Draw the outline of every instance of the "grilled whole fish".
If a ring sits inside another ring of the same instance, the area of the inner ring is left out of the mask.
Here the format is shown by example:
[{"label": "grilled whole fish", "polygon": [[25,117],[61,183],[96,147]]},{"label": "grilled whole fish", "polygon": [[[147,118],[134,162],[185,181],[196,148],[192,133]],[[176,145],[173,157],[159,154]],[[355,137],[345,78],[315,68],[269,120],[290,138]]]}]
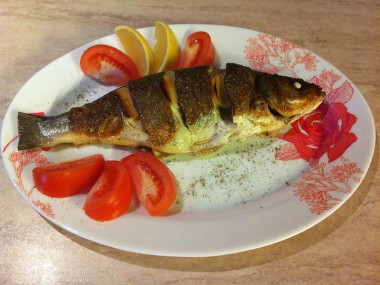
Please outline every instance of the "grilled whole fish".
[{"label": "grilled whole fish", "polygon": [[19,150],[53,146],[64,143],[71,143],[77,145],[101,142],[102,143],[134,147],[145,146],[162,153],[197,153],[216,149],[230,141],[237,140],[278,130],[316,108],[323,100],[326,94],[316,85],[298,79],[258,72],[244,66],[228,63],[225,70],[210,66],[195,67],[153,74],[130,82],[125,86],[117,89],[92,102],[81,107],[76,107],[65,113],[55,116],[40,116],[18,112]]}]

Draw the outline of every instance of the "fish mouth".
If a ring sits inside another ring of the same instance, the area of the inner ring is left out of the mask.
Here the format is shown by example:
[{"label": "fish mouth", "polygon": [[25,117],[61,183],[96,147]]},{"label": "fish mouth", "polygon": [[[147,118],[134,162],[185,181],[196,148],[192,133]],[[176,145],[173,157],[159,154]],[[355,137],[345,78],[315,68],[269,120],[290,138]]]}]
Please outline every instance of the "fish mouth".
[{"label": "fish mouth", "polygon": [[275,109],[268,106],[268,109],[271,115],[272,114],[277,120],[281,120],[285,122],[283,123],[288,123],[288,122],[293,120],[296,116],[297,117],[302,115],[300,113],[289,116],[285,116],[280,113]]}]

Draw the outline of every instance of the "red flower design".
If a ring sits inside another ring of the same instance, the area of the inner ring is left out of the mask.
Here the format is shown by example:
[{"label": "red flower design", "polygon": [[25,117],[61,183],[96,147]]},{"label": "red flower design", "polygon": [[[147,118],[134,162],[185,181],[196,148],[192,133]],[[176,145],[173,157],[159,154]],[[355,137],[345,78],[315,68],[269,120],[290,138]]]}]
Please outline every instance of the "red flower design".
[{"label": "red flower design", "polygon": [[15,183],[20,187],[27,197],[29,197],[33,191],[34,187],[33,186],[31,190],[27,191],[24,186],[22,178],[22,172],[27,165],[32,164],[36,164],[37,166],[44,165],[49,163],[47,159],[42,155],[40,149],[31,149],[33,150],[17,151],[13,150],[10,154],[8,158],[12,165],[15,173],[16,177]]},{"label": "red flower design", "polygon": [[340,157],[352,143],[353,143],[358,139],[354,133],[350,133],[351,128],[356,121],[357,117],[348,112],[346,107],[341,103],[332,103],[330,104],[322,103],[317,109],[310,114],[300,119],[292,124],[293,128],[283,135],[283,139],[294,144],[301,157],[308,161],[311,159],[318,159],[327,152],[329,162],[333,161]]},{"label": "red flower design", "polygon": [[50,203],[44,203],[38,200],[39,201],[32,201],[32,203],[36,206],[43,212],[48,216],[52,218],[56,217],[55,216]]},{"label": "red flower design", "polygon": [[24,185],[22,177],[22,173],[26,166],[33,164],[37,166],[45,165],[49,163],[46,157],[43,156],[40,149],[34,149],[32,150],[17,151],[13,150],[10,154],[8,158],[13,167],[16,177],[15,182],[20,188],[24,193],[27,198],[31,200],[33,204],[39,208],[47,215],[54,218],[54,212],[50,203],[44,203],[40,201],[33,201],[31,196],[36,186],[31,187],[31,189],[27,190]]},{"label": "red flower design", "polygon": [[327,70],[323,70],[319,78],[315,76],[308,82],[313,83],[319,85],[326,93],[330,92],[334,89],[334,85],[341,79],[341,76],[337,74],[335,74],[332,70],[328,71]]},{"label": "red flower design", "polygon": [[297,149],[293,143],[288,143],[281,146],[276,149],[275,159],[277,160],[281,160],[286,161],[298,159],[302,158],[300,155],[300,154]]},{"label": "red flower design", "polygon": [[278,73],[282,71],[289,71],[293,77],[297,77],[296,66],[302,64],[306,70],[311,71],[315,70],[317,60],[314,55],[304,49],[293,43],[267,34],[259,34],[254,38],[247,38],[247,44],[244,51],[246,55],[246,58],[253,69],[268,73]]},{"label": "red flower design", "polygon": [[306,52],[302,55],[299,53],[295,51],[294,54],[295,54],[296,62],[298,63],[302,63],[305,65],[305,69],[309,71],[315,70],[316,68],[315,60],[315,56],[312,55],[311,52]]},{"label": "red flower design", "polygon": [[331,91],[326,98],[327,101],[331,103],[337,102],[340,103],[347,103],[351,98],[354,92],[354,91],[351,85],[348,81],[345,81],[341,86]]},{"label": "red flower design", "polygon": [[334,166],[332,168],[323,162],[317,164],[306,171],[300,181],[293,183],[291,187],[295,187],[294,194],[299,197],[299,200],[304,202],[309,205],[309,209],[311,213],[314,213],[319,215],[332,208],[340,202],[342,194],[350,194],[352,191],[352,183],[360,183],[361,177],[357,175],[364,173],[355,162],[351,162],[342,156],[340,159],[342,163]]},{"label": "red flower design", "polygon": [[257,39],[248,39],[249,46],[246,46],[246,55],[251,61],[256,63],[259,66],[263,66],[268,63],[269,59],[268,55],[264,47],[260,45]]}]

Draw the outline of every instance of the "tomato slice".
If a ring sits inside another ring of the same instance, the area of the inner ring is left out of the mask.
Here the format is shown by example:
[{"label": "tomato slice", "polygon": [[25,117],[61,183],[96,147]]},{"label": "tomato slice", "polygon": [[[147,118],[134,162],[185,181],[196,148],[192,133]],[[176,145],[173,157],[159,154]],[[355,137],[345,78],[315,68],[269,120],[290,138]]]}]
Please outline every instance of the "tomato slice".
[{"label": "tomato slice", "polygon": [[58,163],[41,166],[34,168],[32,172],[34,183],[37,189],[44,194],[53,197],[67,197],[83,192],[88,191],[98,178],[103,169],[104,159],[102,155],[96,154],[85,158]]},{"label": "tomato slice", "polygon": [[120,161],[105,161],[104,168],[102,173],[91,189],[87,196],[83,207],[87,215],[93,219],[100,221],[105,221],[114,219],[124,214],[128,209],[131,203],[132,199],[131,179],[125,168]]},{"label": "tomato slice", "polygon": [[100,44],[89,47],[82,55],[80,61],[80,66],[82,70],[86,75],[96,79],[105,84],[111,85],[122,86],[126,84],[130,80],[139,78],[138,70],[130,57],[121,51],[111,46]]},{"label": "tomato slice", "polygon": [[194,66],[213,65],[215,60],[215,49],[210,36],[207,32],[200,31],[192,34],[187,37],[185,45],[181,53],[179,65],[179,68],[185,68]]},{"label": "tomato slice", "polygon": [[152,216],[156,216],[161,214],[167,210],[173,203],[176,197],[177,191],[176,181],[172,173],[163,163],[150,153],[141,152],[137,152],[122,159],[121,161],[126,167],[131,176],[132,186],[138,199],[141,203]]}]

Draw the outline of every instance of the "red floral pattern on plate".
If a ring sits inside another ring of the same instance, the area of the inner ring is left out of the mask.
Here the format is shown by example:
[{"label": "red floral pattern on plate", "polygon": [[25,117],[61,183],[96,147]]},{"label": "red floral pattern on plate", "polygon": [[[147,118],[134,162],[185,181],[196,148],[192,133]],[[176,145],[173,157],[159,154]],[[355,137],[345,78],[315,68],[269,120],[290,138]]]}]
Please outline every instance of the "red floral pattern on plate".
[{"label": "red floral pattern on plate", "polygon": [[351,179],[356,183],[360,183],[361,177],[357,174],[363,174],[362,170],[358,168],[357,163],[351,162],[343,157],[341,157],[342,164],[338,165],[334,165],[330,171],[325,170],[329,164],[324,162],[317,164],[305,172],[300,181],[293,184],[292,186],[297,188],[294,192],[295,195],[299,197],[300,201],[306,202],[309,206],[310,213],[311,212],[319,215],[325,211],[329,210],[340,202],[342,200],[335,193],[351,194],[352,188],[350,185]]},{"label": "red floral pattern on plate", "polygon": [[[15,183],[21,190],[29,200],[32,200],[31,196],[36,186],[31,187],[31,189],[25,189],[22,178],[22,173],[26,166],[30,164],[34,164],[37,166],[45,165],[49,163],[46,157],[41,154],[41,149],[32,149],[34,150],[15,151],[13,150],[10,154],[8,158],[12,165],[16,176]],[[48,216],[54,218],[54,213],[50,203],[44,203],[38,200],[34,201],[31,202]]]},{"label": "red floral pattern on plate", "polygon": [[315,57],[312,53],[295,44],[268,34],[258,34],[257,37],[247,39],[248,45],[245,46],[245,56],[252,68],[259,71],[275,74],[285,70],[290,72],[296,78],[296,73],[295,69],[297,65],[303,65],[307,71],[315,71],[317,59]]},{"label": "red floral pattern on plate", "polygon": [[[355,162],[350,163],[342,156],[345,152],[357,139],[356,135],[351,131],[352,126],[356,123],[357,117],[349,112],[344,104],[348,102],[353,95],[354,91],[351,85],[347,80],[340,86],[334,89],[334,85],[342,78],[331,71],[324,70],[319,78],[314,76],[310,81],[321,86],[327,94],[325,101],[314,111],[300,119],[292,124],[292,128],[281,137],[289,142],[276,150],[276,159],[287,161],[302,158],[309,162],[311,166],[311,170],[305,173],[300,182],[296,182],[291,186],[296,188],[294,192],[300,199],[308,204],[311,212],[319,215],[325,211],[329,210],[341,200],[332,195],[332,192],[339,192],[347,194],[351,193],[351,188],[349,185],[349,180],[353,174],[363,173],[357,166]],[[330,173],[325,173],[326,162],[318,163],[324,154],[327,154],[327,160],[330,163],[340,158],[344,165],[334,165]],[[361,178],[358,176],[353,176],[352,182],[359,183]]]},{"label": "red floral pattern on plate", "polygon": [[23,184],[22,177],[22,172],[25,167],[30,164],[34,164],[38,166],[48,164],[48,160],[43,156],[41,154],[41,149],[32,149],[34,150],[16,151],[12,151],[9,156],[9,160],[13,167],[16,177],[15,183],[16,183],[28,198],[31,195],[34,189],[34,186],[30,190],[26,190]]},{"label": "red floral pattern on plate", "polygon": [[52,218],[55,216],[50,203],[44,203],[38,200],[36,201],[32,201],[33,204],[37,207],[44,213],[48,216]]},{"label": "red floral pattern on plate", "polygon": [[[307,161],[311,159],[319,160],[323,155],[327,153],[328,161],[331,162],[339,158],[357,139],[356,135],[350,132],[351,128],[356,122],[356,117],[348,112],[344,104],[340,103],[333,103],[329,104],[323,103],[311,114],[305,116],[292,124],[292,128],[288,132],[284,134],[282,138],[287,141],[293,143],[299,154],[295,154],[297,159],[300,156]],[[286,157],[286,154],[280,155],[284,150],[288,152],[290,150],[279,148],[275,158],[285,160],[293,157]]]}]

